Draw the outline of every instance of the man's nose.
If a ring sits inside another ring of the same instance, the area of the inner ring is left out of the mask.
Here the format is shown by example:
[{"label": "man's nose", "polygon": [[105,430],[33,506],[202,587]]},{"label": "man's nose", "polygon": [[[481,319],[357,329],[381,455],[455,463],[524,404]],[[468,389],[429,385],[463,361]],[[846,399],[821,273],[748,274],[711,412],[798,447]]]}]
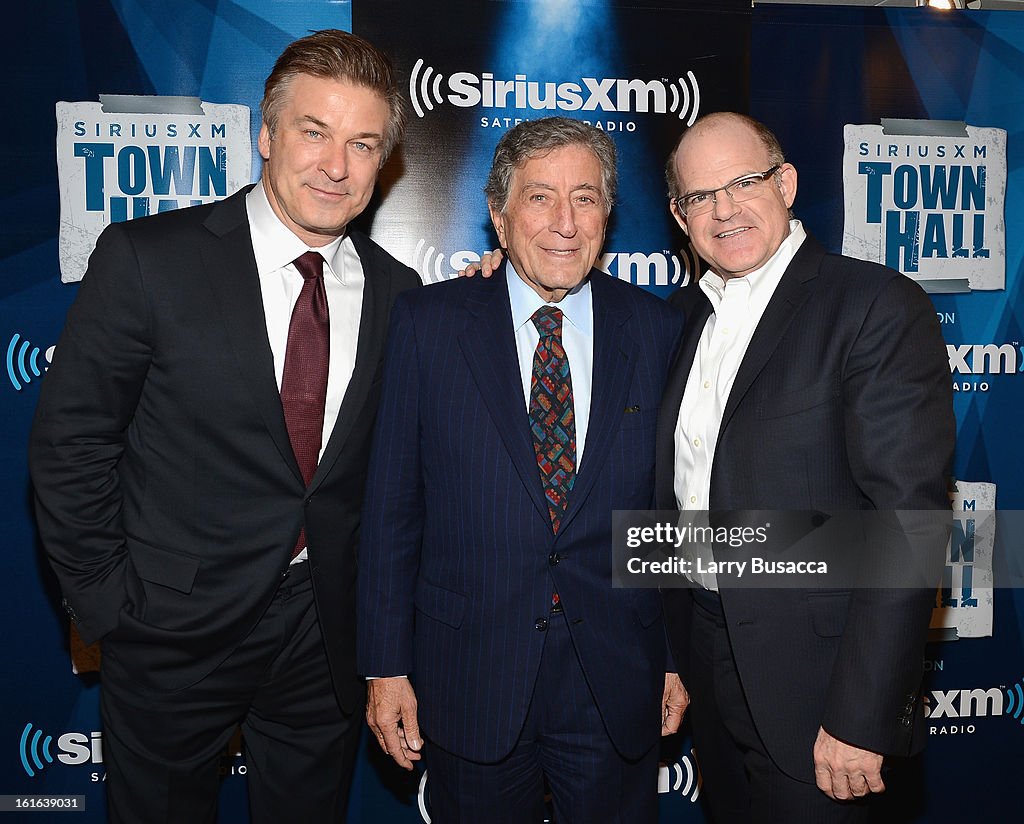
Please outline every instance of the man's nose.
[{"label": "man's nose", "polygon": [[712,194],[713,202],[713,216],[719,220],[726,220],[732,217],[739,211],[739,207],[725,189],[722,189]]},{"label": "man's nose", "polygon": [[333,181],[338,182],[346,178],[348,165],[347,146],[344,145],[338,146],[330,144],[325,149],[321,157],[320,169]]},{"label": "man's nose", "polygon": [[575,220],[575,214],[572,206],[569,201],[561,201],[555,205],[552,217],[551,229],[561,235],[567,237],[574,236],[577,230]]}]

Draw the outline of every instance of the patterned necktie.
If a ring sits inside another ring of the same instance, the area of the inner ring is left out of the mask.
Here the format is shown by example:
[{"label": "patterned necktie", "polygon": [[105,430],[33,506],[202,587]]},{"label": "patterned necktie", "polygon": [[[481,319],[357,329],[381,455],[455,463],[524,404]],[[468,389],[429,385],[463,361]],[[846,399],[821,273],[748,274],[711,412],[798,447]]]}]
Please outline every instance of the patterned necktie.
[{"label": "patterned necktie", "polygon": [[543,488],[548,505],[553,531],[557,534],[575,476],[576,458],[576,436],[570,367],[562,342],[562,313],[560,309],[546,305],[536,311],[531,319],[540,334],[533,361],[529,413],[536,457]]},{"label": "patterned necktie", "polygon": [[[281,398],[289,439],[304,481],[308,487],[316,469],[322,442],[330,351],[329,312],[323,274],[324,259],[319,253],[308,251],[293,262],[305,281],[291,315],[281,388]],[[303,526],[291,557],[298,555],[307,544]]]}]

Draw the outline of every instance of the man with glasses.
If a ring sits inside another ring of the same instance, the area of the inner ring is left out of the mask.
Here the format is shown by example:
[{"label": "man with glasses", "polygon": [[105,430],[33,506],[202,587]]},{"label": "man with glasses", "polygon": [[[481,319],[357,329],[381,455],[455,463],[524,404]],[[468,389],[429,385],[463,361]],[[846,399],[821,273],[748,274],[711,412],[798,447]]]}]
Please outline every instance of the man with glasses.
[{"label": "man with glasses", "polygon": [[[885,267],[827,253],[791,216],[798,176],[769,129],[742,114],[718,113],[701,118],[681,137],[667,164],[671,212],[710,268],[694,287],[682,289],[669,300],[686,313],[685,334],[669,376],[658,425],[657,503],[660,510],[940,510],[949,506],[947,492],[954,438],[949,368],[932,303],[912,281]],[[882,761],[911,754],[923,746],[923,718],[917,699],[934,588],[818,590],[719,587],[715,575],[701,575],[692,589],[665,592],[673,654],[691,699],[694,741],[704,778],[704,794],[715,822],[821,822],[865,820],[872,808],[862,797],[884,790]]]}]

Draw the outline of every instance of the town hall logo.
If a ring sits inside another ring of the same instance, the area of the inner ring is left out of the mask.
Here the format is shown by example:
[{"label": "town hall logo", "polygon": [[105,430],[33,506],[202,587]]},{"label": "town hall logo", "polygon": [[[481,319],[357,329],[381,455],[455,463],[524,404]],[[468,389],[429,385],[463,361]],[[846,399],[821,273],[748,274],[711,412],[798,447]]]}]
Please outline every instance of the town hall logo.
[{"label": "town hall logo", "polygon": [[883,121],[882,125],[845,125],[843,171],[845,207],[843,254],[884,264],[903,273],[933,294],[1005,289],[1006,262],[1004,207],[1007,172],[1005,130],[945,121],[916,120],[912,121]]},{"label": "town hall logo", "polygon": [[61,207],[59,237],[59,257],[62,282],[81,281],[98,235],[108,224],[222,199],[250,182],[252,159],[249,107],[243,105],[206,103],[191,97],[100,95],[100,102],[56,103],[58,175]]}]

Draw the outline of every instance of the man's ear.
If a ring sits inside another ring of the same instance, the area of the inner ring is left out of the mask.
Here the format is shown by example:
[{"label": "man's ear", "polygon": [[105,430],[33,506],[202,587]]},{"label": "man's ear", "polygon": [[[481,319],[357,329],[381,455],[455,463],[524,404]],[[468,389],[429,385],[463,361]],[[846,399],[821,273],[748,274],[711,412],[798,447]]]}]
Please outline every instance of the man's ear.
[{"label": "man's ear", "polygon": [[675,200],[669,200],[669,210],[679,226],[688,237],[689,234],[686,219],[679,211],[678,207]]},{"label": "man's ear", "polygon": [[258,147],[260,154],[264,161],[268,160],[270,156],[270,145],[271,139],[269,127],[266,122],[262,123],[258,138]]},{"label": "man's ear", "polygon": [[783,163],[778,173],[779,187],[782,193],[786,207],[791,209],[795,200],[797,189],[798,176],[797,171],[793,165],[788,163]]},{"label": "man's ear", "polygon": [[503,216],[501,212],[497,210],[491,202],[488,202],[488,208],[492,223],[494,227],[501,248],[507,248],[506,245]]}]

